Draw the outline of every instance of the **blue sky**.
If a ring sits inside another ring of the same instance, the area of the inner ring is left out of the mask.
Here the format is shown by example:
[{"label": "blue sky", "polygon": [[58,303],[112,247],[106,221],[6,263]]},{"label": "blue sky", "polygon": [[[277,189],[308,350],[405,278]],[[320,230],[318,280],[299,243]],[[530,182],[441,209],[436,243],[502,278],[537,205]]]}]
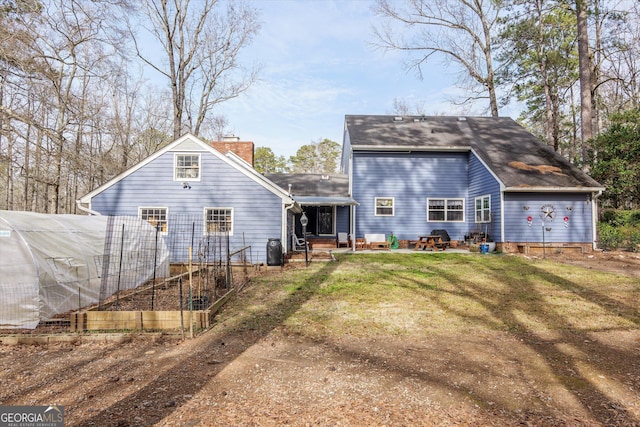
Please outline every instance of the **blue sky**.
[{"label": "blue sky", "polygon": [[[407,71],[403,65],[405,58],[400,52],[383,52],[372,47],[372,25],[378,21],[372,10],[373,0],[255,0],[253,4],[261,13],[262,28],[252,45],[243,52],[244,61],[262,64],[260,79],[247,93],[222,105],[221,111],[229,120],[230,130],[243,140],[252,140],[257,147],[270,147],[276,155],[293,156],[299,147],[326,138],[342,143],[344,116],[348,114],[393,114],[393,102],[396,98],[407,102],[411,108],[420,102],[426,114],[465,115],[461,107],[452,104],[450,100],[460,90],[454,87],[456,70],[450,70],[436,60],[426,69],[424,80],[420,80],[412,70]],[[482,114],[480,107],[465,114]]]}]

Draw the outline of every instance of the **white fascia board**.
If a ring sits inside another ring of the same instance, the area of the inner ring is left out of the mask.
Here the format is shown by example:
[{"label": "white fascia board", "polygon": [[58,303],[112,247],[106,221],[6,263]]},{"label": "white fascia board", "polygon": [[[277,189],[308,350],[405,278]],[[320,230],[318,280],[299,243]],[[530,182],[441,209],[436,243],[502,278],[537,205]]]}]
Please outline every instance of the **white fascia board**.
[{"label": "white fascia board", "polygon": [[235,153],[231,151],[227,151],[225,154],[224,152],[225,156],[226,156],[236,162],[241,164],[245,166],[245,167],[252,168],[252,167],[246,160],[239,156]]},{"label": "white fascia board", "polygon": [[378,145],[352,145],[352,151],[365,151],[388,152],[436,152],[440,151],[447,152],[467,152],[472,150],[471,147],[465,146],[432,146],[428,147],[422,146],[414,146]]},{"label": "white fascia board", "polygon": [[600,192],[605,190],[605,187],[508,187],[503,191],[508,192],[515,192],[528,193],[535,192],[576,193],[576,192],[589,193]]},{"label": "white fascia board", "polygon": [[289,204],[296,204],[295,200],[290,196],[288,192],[255,170],[248,162],[231,152],[226,152],[224,160],[232,166],[239,170],[248,177],[264,187],[276,195],[282,198],[284,203]]}]

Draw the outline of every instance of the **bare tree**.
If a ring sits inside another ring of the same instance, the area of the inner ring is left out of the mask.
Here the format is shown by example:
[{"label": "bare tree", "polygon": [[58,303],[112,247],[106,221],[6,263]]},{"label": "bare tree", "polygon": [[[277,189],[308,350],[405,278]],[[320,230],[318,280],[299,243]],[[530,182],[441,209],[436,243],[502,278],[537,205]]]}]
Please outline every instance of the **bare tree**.
[{"label": "bare tree", "polygon": [[[596,115],[601,122],[605,116],[624,111],[626,109],[635,109],[640,107],[640,6],[636,3],[632,3],[629,8],[623,11],[612,9],[605,10],[601,6],[596,10],[598,19],[595,20],[594,26],[599,32],[594,44],[595,72],[594,79],[596,83],[595,92],[597,103]],[[597,130],[601,129],[603,125],[599,125]]]},{"label": "bare tree", "polygon": [[[244,4],[236,2],[224,3],[218,0],[205,0],[193,3],[188,0],[146,0],[142,9],[152,26],[144,27],[162,46],[164,58],[160,60],[151,54],[154,50],[142,45],[141,35],[134,35],[137,53],[140,58],[167,79],[170,85],[173,111],[173,137],[178,138],[185,130],[197,134],[213,107],[246,91],[256,79],[257,69],[244,70],[239,63],[239,54],[242,48],[250,44],[260,27],[257,21],[257,12]],[[226,4],[226,10],[217,10]]]},{"label": "bare tree", "polygon": [[389,114],[404,115],[425,115],[424,102],[420,101],[415,102],[413,106],[410,106],[407,101],[408,100],[402,99],[394,98],[393,103],[393,111]]},{"label": "bare tree", "polygon": [[[577,36],[579,67],[580,93],[581,140],[582,154],[583,159],[587,158],[587,147],[588,142],[593,136],[593,121],[592,98],[593,83],[592,76],[592,59],[590,54],[589,41],[589,37],[587,21],[587,0],[576,0],[575,4],[576,8]],[[587,167],[587,162],[584,162],[584,167]]]},{"label": "bare tree", "polygon": [[[112,1],[54,0],[45,3],[33,2],[36,7],[15,15],[10,23],[18,36],[9,39],[0,58],[4,71],[3,89],[11,91],[13,102],[0,104],[0,111],[5,121],[13,123],[12,161],[24,182],[24,193],[39,197],[39,201],[32,204],[25,198],[23,208],[35,205],[37,210],[56,213],[74,211],[74,198],[86,187],[80,188],[81,179],[85,179],[85,165],[89,162],[86,143],[96,129],[96,124],[105,113],[100,100],[103,83],[111,74],[111,61],[117,52],[122,33],[112,23],[122,21],[114,16],[119,10]],[[35,144],[35,155],[31,154],[31,144]]]},{"label": "bare tree", "polygon": [[[387,24],[374,28],[377,45],[385,49],[405,51],[414,57],[409,64],[409,68],[415,68],[422,78],[421,66],[435,55],[441,55],[446,63],[456,63],[462,70],[462,82],[471,82],[477,93],[469,97],[466,101],[472,101],[479,98],[488,98],[491,116],[498,116],[499,112],[496,90],[496,74],[494,67],[492,38],[496,28],[502,4],[501,0],[406,0],[403,7],[390,0],[377,0],[377,14],[387,20]],[[398,24],[402,27],[401,35],[394,29]]]}]

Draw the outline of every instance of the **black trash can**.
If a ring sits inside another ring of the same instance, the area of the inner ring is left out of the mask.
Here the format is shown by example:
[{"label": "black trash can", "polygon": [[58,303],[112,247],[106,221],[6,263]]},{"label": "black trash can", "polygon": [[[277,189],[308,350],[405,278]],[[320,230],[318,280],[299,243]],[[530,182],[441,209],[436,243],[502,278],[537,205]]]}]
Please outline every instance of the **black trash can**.
[{"label": "black trash can", "polygon": [[282,248],[281,239],[277,238],[269,238],[267,245],[267,266],[282,266]]}]

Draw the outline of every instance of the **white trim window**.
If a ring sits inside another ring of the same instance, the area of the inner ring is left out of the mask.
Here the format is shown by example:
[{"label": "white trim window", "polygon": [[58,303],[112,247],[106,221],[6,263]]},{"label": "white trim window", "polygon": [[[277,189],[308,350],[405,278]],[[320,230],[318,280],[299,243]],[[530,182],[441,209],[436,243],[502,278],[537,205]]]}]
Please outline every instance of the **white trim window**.
[{"label": "white trim window", "polygon": [[139,218],[148,222],[156,229],[163,234],[167,234],[168,228],[168,207],[138,207],[138,214]]},{"label": "white trim window", "polygon": [[393,197],[375,197],[375,216],[394,216],[395,211],[394,209],[395,203]]},{"label": "white trim window", "polygon": [[196,154],[176,153],[174,156],[174,181],[200,181],[200,154]]},{"label": "white trim window", "polygon": [[464,222],[464,198],[427,198],[427,222]]},{"label": "white trim window", "polygon": [[233,217],[234,212],[233,208],[219,207],[213,207],[209,208],[205,208],[204,216],[205,220],[205,233],[210,234],[217,234],[215,235],[224,234],[233,235]]},{"label": "white trim window", "polygon": [[475,223],[491,223],[491,195],[483,195],[485,196],[475,197]]}]

